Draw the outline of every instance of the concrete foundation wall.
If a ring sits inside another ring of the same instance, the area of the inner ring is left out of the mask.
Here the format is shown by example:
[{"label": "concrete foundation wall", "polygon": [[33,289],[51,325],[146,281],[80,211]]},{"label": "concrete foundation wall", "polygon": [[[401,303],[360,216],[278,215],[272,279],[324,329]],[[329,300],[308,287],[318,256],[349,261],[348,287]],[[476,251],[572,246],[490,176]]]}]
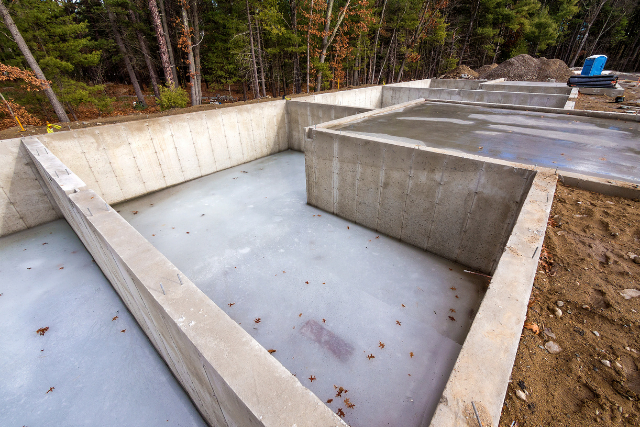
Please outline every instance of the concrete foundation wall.
[{"label": "concrete foundation wall", "polygon": [[432,79],[429,88],[456,89],[475,90],[480,89],[481,84],[485,80],[475,80],[453,79]]},{"label": "concrete foundation wall", "polygon": [[432,149],[367,137],[357,137],[326,129],[310,129],[305,152],[308,203],[319,208],[488,274],[492,272],[497,264],[534,175],[533,171],[462,155],[456,156]]},{"label": "concrete foundation wall", "polygon": [[[235,322],[231,319],[103,200],[100,195],[88,188],[82,180],[53,154],[42,154],[46,149],[36,138],[27,138],[24,143],[26,152],[35,166],[51,198],[87,248],[182,386],[189,395],[205,420],[212,426],[346,426],[338,417]],[[70,174],[57,175],[68,169]]]},{"label": "concrete foundation wall", "polygon": [[289,138],[288,143],[290,149],[304,152],[305,147],[304,128],[373,110],[372,108],[357,107],[349,106],[326,104],[322,104],[311,102],[299,101],[298,98],[294,101],[288,101],[286,107],[287,120],[289,124]]},{"label": "concrete foundation wall", "polygon": [[421,80],[417,80],[406,82],[401,82],[388,85],[385,86],[387,87],[409,87],[426,88],[430,87],[432,80],[433,79],[425,79]]},{"label": "concrete foundation wall", "polygon": [[335,92],[315,94],[304,97],[297,97],[294,101],[309,102],[345,106],[369,108],[380,108],[381,104],[382,86],[372,86],[368,87]]},{"label": "concrete foundation wall", "polygon": [[39,225],[60,218],[59,214],[49,200],[38,181],[36,175],[29,165],[29,157],[20,147],[20,138],[0,141],[0,236],[6,235]]},{"label": "concrete foundation wall", "polygon": [[386,107],[419,98],[423,98],[429,100],[447,100],[471,102],[483,102],[488,103],[546,107],[560,108],[564,108],[569,95],[551,94],[544,94],[520,92],[488,91],[480,90],[425,88],[408,88],[395,86],[393,87],[384,87],[382,95],[382,107]]},{"label": "concrete foundation wall", "polygon": [[546,228],[555,190],[556,178],[552,171],[540,169],[536,174],[492,279],[458,357],[429,427],[478,426],[472,404],[476,406],[483,426],[498,426],[501,413],[520,339]]},{"label": "concrete foundation wall", "polygon": [[508,84],[509,83],[501,84],[490,84],[480,84],[479,89],[489,91],[502,91],[519,92],[534,93],[555,94],[570,95],[572,88],[565,85],[562,86],[542,85]]},{"label": "concrete foundation wall", "polygon": [[[42,135],[39,139],[93,190],[108,203],[116,203],[285,150],[289,149],[289,137],[285,101],[268,102],[206,111]],[[54,220],[58,216],[19,153],[20,138],[0,142],[0,228],[0,236]]]}]

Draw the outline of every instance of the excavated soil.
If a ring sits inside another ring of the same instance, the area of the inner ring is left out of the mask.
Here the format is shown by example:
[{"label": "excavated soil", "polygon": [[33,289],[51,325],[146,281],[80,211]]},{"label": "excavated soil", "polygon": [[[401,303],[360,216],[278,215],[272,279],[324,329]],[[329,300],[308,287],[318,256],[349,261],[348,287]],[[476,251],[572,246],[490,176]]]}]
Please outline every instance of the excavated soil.
[{"label": "excavated soil", "polygon": [[[640,257],[634,262],[635,254],[640,255],[640,201],[606,196],[558,184],[525,323],[502,412],[500,426],[510,427],[515,421],[519,427],[558,426],[640,426]],[[561,351],[552,354],[553,346],[550,342],[557,344]]]},{"label": "excavated soil", "polygon": [[478,78],[479,74],[467,66],[463,65],[457,67],[453,70],[445,74],[443,78],[453,79],[462,78],[462,75],[465,74],[472,78]]},{"label": "excavated soil", "polygon": [[502,78],[514,81],[549,81],[549,79],[553,79],[558,82],[566,82],[572,73],[565,63],[558,59],[534,58],[526,54],[521,54],[506,61],[491,69],[487,69],[486,72],[480,73],[479,78],[490,80]]},{"label": "excavated soil", "polygon": [[620,103],[615,103],[615,97],[611,97],[603,95],[591,95],[579,94],[578,98],[574,109],[600,111],[606,111],[630,114],[640,114],[640,85],[629,85],[624,83],[620,84],[626,86],[624,92],[625,101]]}]

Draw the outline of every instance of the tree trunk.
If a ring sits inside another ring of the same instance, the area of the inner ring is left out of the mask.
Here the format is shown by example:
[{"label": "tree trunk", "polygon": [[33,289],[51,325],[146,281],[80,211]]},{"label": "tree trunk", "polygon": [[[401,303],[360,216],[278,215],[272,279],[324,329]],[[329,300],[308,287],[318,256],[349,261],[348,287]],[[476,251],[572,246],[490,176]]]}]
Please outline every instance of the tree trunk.
[{"label": "tree trunk", "polygon": [[[154,92],[154,94],[158,99],[160,96],[158,85],[158,80],[155,68],[152,63],[150,53],[148,47],[147,42],[142,33],[141,33],[136,26],[135,30],[140,46],[142,52],[149,72],[150,78]],[[139,22],[134,12],[129,8],[129,13],[134,24],[137,26]]]},{"label": "tree trunk", "polygon": [[[320,64],[323,64],[326,58],[326,54],[328,49],[335,37],[348,9],[351,0],[347,0],[346,4],[339,15],[334,29],[329,38],[329,33],[331,20],[331,16],[334,3],[334,0],[328,0],[326,16],[322,42],[322,50],[319,59]],[[321,88],[322,78],[322,71],[318,70],[317,74],[315,91],[319,92]]]},{"label": "tree trunk", "polygon": [[361,38],[361,34],[359,34],[358,38],[357,49],[357,53],[354,70],[353,79],[352,85],[356,86],[358,85],[359,77],[360,57],[361,55],[360,50]]},{"label": "tree trunk", "polygon": [[105,3],[110,24],[115,40],[120,52],[124,59],[125,65],[138,100],[142,105],[146,107],[146,103],[137,78],[124,43],[118,30],[116,24],[115,16]]},{"label": "tree trunk", "polygon": [[376,64],[377,58],[377,47],[379,39],[380,30],[383,22],[386,8],[387,0],[384,1],[384,2],[380,20],[376,34],[373,53],[371,57],[371,62],[369,76],[369,84],[373,84],[375,73]]},{"label": "tree trunk", "polygon": [[587,27],[584,36],[581,40],[580,44],[568,68],[574,67],[576,62],[579,57],[589,35],[589,32],[593,24],[597,18],[601,10],[604,5],[608,0],[600,0],[600,2],[593,6],[594,8],[589,11],[587,16],[588,22],[586,19]]},{"label": "tree trunk", "polygon": [[182,3],[181,8],[183,24],[183,35],[186,42],[185,48],[187,52],[189,72],[189,85],[191,101],[192,106],[200,105],[200,101],[197,92],[195,62],[194,59],[188,18],[185,1]]},{"label": "tree trunk", "polygon": [[473,25],[477,17],[478,12],[480,4],[480,0],[476,0],[476,4],[475,7],[474,12],[470,20],[469,27],[468,31],[465,37],[465,41],[464,41],[460,56],[460,64],[462,63],[464,56],[464,54],[469,42],[473,28]]},{"label": "tree trunk", "polygon": [[247,13],[248,21],[248,27],[249,31],[251,52],[252,66],[252,87],[254,99],[260,98],[260,96],[257,73],[257,66],[256,62],[254,45],[253,34],[251,19],[248,0],[246,0]]},{"label": "tree trunk", "polygon": [[14,40],[17,44],[27,63],[38,79],[42,80],[43,84],[43,89],[53,108],[60,122],[68,122],[70,121],[62,105],[53,91],[45,76],[31,52],[10,15],[8,10],[3,3],[3,0],[0,0],[0,13],[3,17],[4,23],[9,30]]},{"label": "tree trunk", "polygon": [[171,62],[166,41],[165,35],[158,10],[157,5],[155,0],[148,0],[149,7],[157,38],[166,84],[170,87],[175,87],[177,80],[173,73],[171,66]]},{"label": "tree trunk", "polygon": [[[201,103],[202,97],[202,78],[201,69],[200,46],[200,42],[202,41],[202,37],[200,33],[199,22],[199,16],[197,6],[197,0],[192,0],[191,8],[192,16],[192,22],[196,44],[193,45],[193,50],[195,70],[195,75],[196,93],[198,101],[198,105],[202,104]],[[200,37],[200,40],[197,38]]]},{"label": "tree trunk", "polygon": [[310,87],[310,32],[313,22],[312,17],[313,19],[313,8],[314,0],[311,0],[310,11],[310,19],[309,26],[307,34],[307,60],[306,81],[307,85],[306,92],[309,93]]},{"label": "tree trunk", "polygon": [[[160,12],[161,12],[160,19],[162,25],[163,33],[165,40],[165,46],[166,46],[171,69],[174,84],[178,87],[178,75],[177,70],[176,63],[171,42],[170,35],[167,22],[166,13],[164,4],[164,0],[159,0]],[[153,0],[149,0],[150,2]]]},{"label": "tree trunk", "polygon": [[246,102],[247,100],[247,90],[246,83],[243,79],[242,83],[243,93],[243,101]]},{"label": "tree trunk", "polygon": [[261,84],[262,96],[266,98],[266,93],[265,84],[266,86],[265,78],[263,58],[263,49],[262,42],[260,34],[261,30],[257,19],[254,19],[256,28],[256,33],[258,48],[258,56],[260,68],[261,80]]},{"label": "tree trunk", "polygon": [[289,2],[291,13],[292,28],[294,35],[296,38],[296,50],[295,55],[293,59],[293,79],[294,93],[301,93],[301,85],[300,70],[299,57],[297,35],[297,7],[296,0],[289,0]]}]

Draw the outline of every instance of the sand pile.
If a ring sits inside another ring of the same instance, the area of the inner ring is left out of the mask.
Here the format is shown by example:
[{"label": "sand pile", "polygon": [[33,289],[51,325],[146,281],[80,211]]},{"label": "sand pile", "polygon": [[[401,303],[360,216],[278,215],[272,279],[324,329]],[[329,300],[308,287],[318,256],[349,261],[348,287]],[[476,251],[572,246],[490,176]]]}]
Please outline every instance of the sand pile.
[{"label": "sand pile", "polygon": [[521,54],[504,62],[496,67],[480,74],[480,78],[490,80],[501,78],[514,81],[547,81],[550,79],[554,79],[559,82],[565,82],[572,74],[570,70],[564,62],[558,59],[534,58],[526,54]]}]

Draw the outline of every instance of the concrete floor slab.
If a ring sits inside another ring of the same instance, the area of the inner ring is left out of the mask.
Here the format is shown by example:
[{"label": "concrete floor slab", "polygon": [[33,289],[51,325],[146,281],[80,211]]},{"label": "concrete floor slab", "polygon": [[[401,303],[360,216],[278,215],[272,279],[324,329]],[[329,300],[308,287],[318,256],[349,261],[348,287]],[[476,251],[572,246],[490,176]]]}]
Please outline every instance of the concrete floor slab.
[{"label": "concrete floor slab", "polygon": [[[73,426],[202,426],[206,425],[187,396],[73,231],[64,220],[59,220],[0,238],[0,359],[0,426],[42,425]],[[43,336],[36,330],[49,327]]]},{"label": "concrete floor slab", "polygon": [[640,123],[589,117],[499,109],[464,105],[428,102],[394,112],[339,126],[334,129],[432,147],[458,150],[466,153],[545,167],[607,178],[640,183],[640,170],[637,166],[640,159]]},{"label": "concrete floor slab", "polygon": [[[261,159],[115,206],[130,223],[233,319],[267,349],[276,350],[272,355],[333,410],[343,409],[345,421],[353,426],[422,425],[430,420],[482,297],[488,280],[464,272],[464,267],[379,234],[306,204],[304,154],[289,151]],[[339,393],[341,387],[349,391]]]}]

